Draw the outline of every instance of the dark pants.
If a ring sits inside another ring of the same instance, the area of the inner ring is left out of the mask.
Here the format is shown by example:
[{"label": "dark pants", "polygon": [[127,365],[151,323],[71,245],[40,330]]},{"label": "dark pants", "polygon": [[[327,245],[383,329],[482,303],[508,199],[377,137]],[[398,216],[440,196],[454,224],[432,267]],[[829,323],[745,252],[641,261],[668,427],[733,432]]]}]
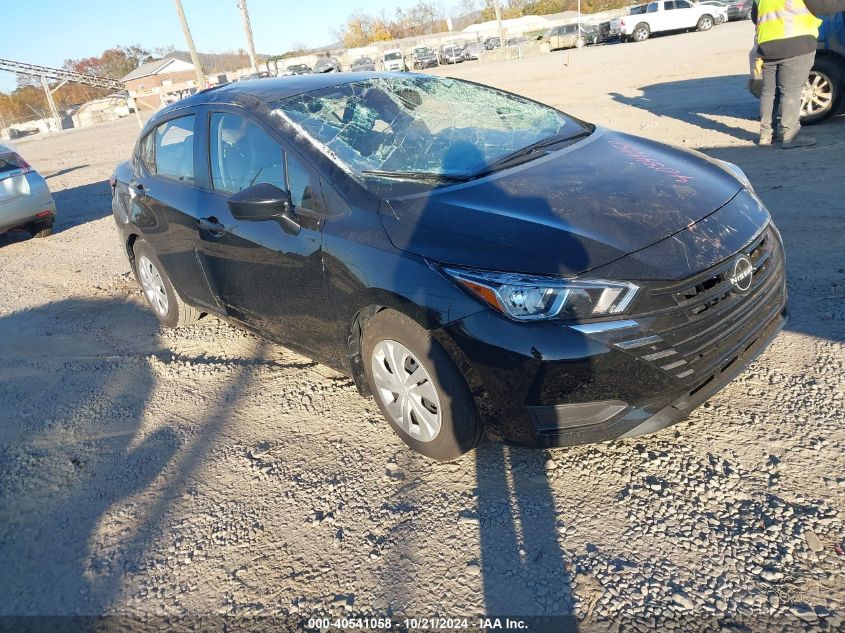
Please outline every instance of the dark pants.
[{"label": "dark pants", "polygon": [[[776,60],[767,60],[763,62],[762,75],[763,83],[760,103],[761,107],[761,138],[770,138],[773,131],[773,123],[778,122],[777,135],[786,140],[790,140],[797,135],[801,127],[799,123],[802,91],[815,59],[815,51],[808,54]],[[779,120],[774,117],[779,116]]]}]

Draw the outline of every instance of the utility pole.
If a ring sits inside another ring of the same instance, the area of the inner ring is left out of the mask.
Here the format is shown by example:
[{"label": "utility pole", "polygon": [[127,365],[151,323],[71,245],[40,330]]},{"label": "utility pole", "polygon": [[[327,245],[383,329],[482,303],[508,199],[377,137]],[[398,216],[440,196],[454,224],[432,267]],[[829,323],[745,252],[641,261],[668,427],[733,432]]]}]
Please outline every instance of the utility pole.
[{"label": "utility pole", "polygon": [[54,121],[55,129],[57,131],[61,129],[61,121],[50,89],[48,84],[47,79],[44,75],[40,76],[42,86],[44,90],[51,115]]},{"label": "utility pole", "polygon": [[495,15],[497,22],[500,41],[500,48],[504,49],[506,44],[504,34],[501,15],[500,0],[493,0]]},{"label": "utility pole", "polygon": [[197,90],[203,90],[206,86],[205,78],[194,44],[180,0],[174,0],[184,35],[188,46],[192,61],[195,67],[197,82]]},{"label": "utility pole", "polygon": [[240,9],[243,25],[244,32],[247,44],[247,50],[250,60],[252,72],[257,72],[257,68],[255,51],[252,30],[246,0],[238,0],[238,8]]}]

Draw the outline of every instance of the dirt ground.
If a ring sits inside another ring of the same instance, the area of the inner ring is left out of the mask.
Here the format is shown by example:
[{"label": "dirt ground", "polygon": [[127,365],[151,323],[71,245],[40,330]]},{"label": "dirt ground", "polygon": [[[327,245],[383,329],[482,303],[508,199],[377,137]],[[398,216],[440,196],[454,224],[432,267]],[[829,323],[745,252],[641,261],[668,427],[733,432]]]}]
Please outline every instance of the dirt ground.
[{"label": "dirt ground", "polygon": [[545,452],[488,444],[455,464],[432,463],[409,452],[390,431],[373,402],[361,398],[348,378],[210,317],[179,331],[161,331],[131,276],[111,218],[107,180],[115,164],[128,156],[138,130],[134,119],[18,143],[23,155],[48,179],[60,212],[55,235],[37,241],[20,234],[0,237],[0,615],[288,616],[307,619],[318,615],[474,618],[481,614],[517,616],[569,615],[549,629],[612,630],[837,630],[845,618],[845,184],[845,115],[808,131],[819,139],[817,147],[787,151],[754,146],[757,102],[743,88],[753,27],[744,21],[693,33],[484,65],[468,63],[437,71],[518,91],[595,123],[693,148],[742,166],[772,213],[785,241],[792,317],[788,327],[748,371],[680,424],[649,437]]}]

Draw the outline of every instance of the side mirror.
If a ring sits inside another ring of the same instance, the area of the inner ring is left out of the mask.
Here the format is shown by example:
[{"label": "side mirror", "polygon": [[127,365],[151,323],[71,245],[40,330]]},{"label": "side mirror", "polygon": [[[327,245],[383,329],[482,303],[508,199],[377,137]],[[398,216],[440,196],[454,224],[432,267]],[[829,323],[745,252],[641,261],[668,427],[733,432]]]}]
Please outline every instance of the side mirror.
[{"label": "side mirror", "polygon": [[260,183],[229,196],[228,205],[234,218],[243,221],[260,221],[273,220],[278,221],[286,232],[297,236],[301,228],[295,217],[292,200],[289,192],[269,183]]}]

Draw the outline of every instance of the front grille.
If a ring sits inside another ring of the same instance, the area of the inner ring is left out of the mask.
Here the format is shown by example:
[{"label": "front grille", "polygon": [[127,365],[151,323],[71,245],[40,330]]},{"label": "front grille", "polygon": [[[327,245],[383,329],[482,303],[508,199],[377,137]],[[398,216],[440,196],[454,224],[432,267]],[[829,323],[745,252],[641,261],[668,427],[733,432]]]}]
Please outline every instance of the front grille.
[{"label": "front grille", "polygon": [[[775,229],[769,226],[741,252],[700,274],[682,281],[650,288],[645,304],[651,308],[648,313],[636,316],[641,323],[649,323],[650,336],[614,342],[617,346],[691,385],[727,370],[738,357],[755,343],[759,334],[783,309],[786,294],[783,267],[783,252]],[[741,254],[747,255],[753,267],[751,284],[747,291],[740,291],[732,281],[736,259]]]}]

